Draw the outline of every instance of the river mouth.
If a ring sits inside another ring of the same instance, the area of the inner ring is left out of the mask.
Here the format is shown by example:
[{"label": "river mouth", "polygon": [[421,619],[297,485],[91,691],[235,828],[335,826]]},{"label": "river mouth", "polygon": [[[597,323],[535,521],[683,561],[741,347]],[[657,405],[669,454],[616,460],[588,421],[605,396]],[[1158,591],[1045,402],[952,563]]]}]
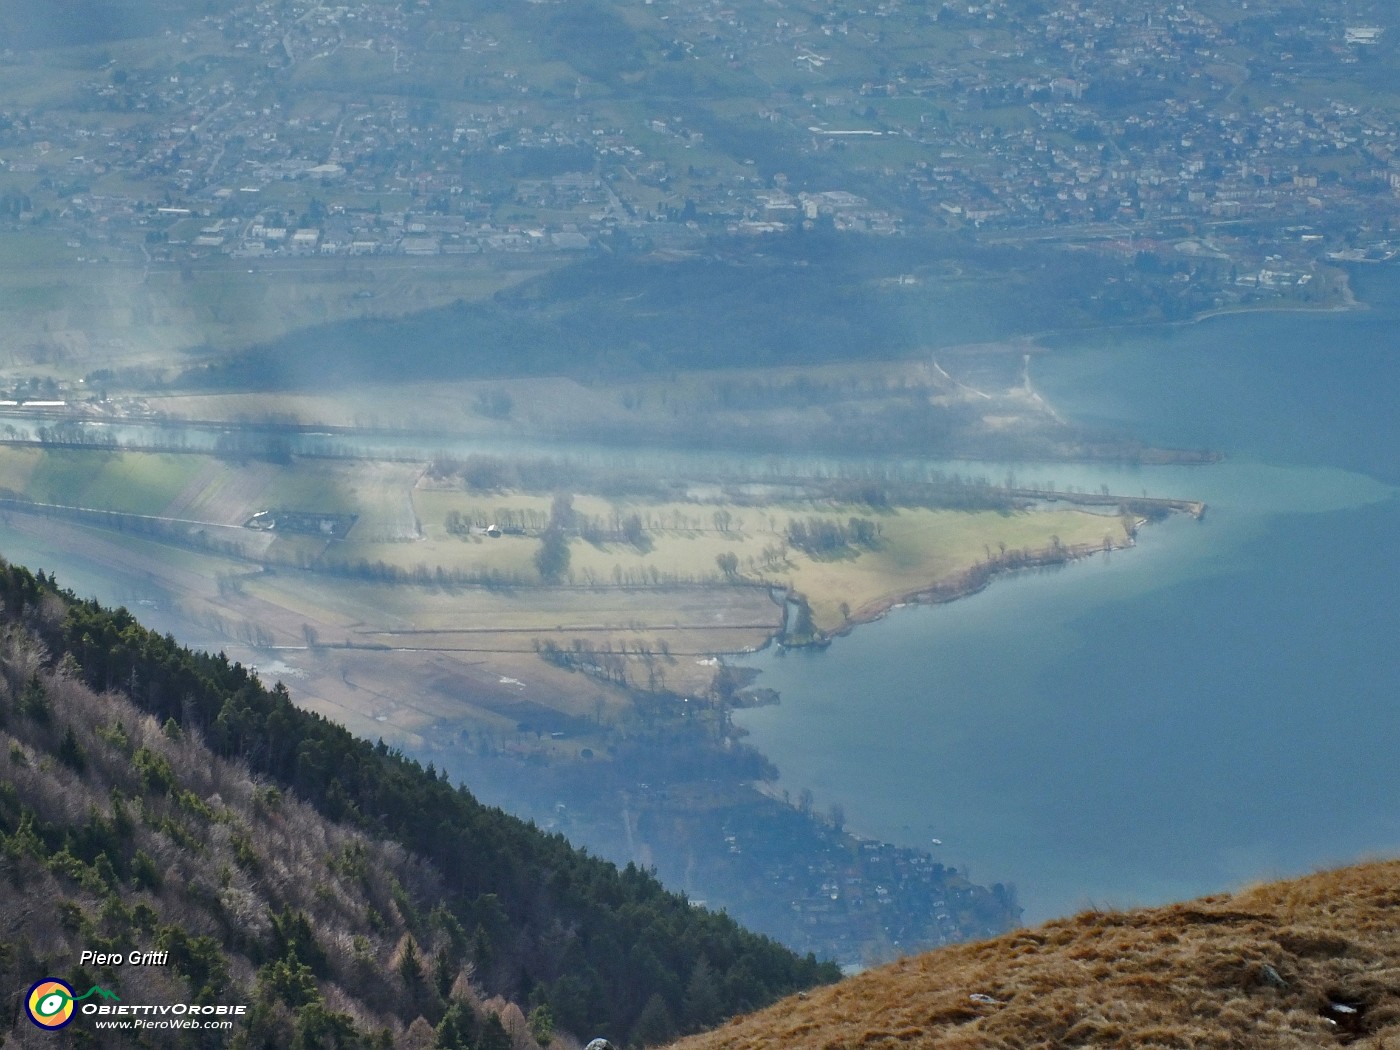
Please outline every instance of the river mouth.
[{"label": "river mouth", "polygon": [[[703,479],[723,474],[762,488],[795,476],[956,474],[1018,484],[1205,500],[1212,508],[1203,523],[1178,518],[1144,531],[1136,549],[1000,579],[984,593],[939,608],[905,609],[836,640],[827,652],[769,650],[744,660],[784,695],[782,704],[735,713],[750,742],[778,764],[782,787],[813,790],[819,808],[839,802],[853,831],[926,850],[983,883],[1015,882],[1031,921],[1083,907],[1161,901],[1400,848],[1400,826],[1357,807],[1355,798],[1400,798],[1385,742],[1400,729],[1385,707],[1400,683],[1392,648],[1397,626],[1381,565],[1395,563],[1397,520],[1394,413],[1383,392],[1400,388],[1384,327],[1375,315],[1292,321],[1281,353],[1278,317],[1227,318],[1123,346],[1087,339],[1037,361],[1037,384],[1076,417],[1129,433],[1140,418],[1148,439],[1187,448],[1220,447],[1230,454],[1224,464],[1185,466],[943,461],[902,458],[629,449],[595,445],[399,433],[359,437],[318,429],[253,428],[292,454],[423,460],[436,453],[551,456]],[[102,578],[102,566],[65,562],[31,538],[13,560],[44,566],[84,593],[136,606],[153,625],[200,645],[139,573]],[[226,427],[169,423],[107,432],[124,441],[216,446]]]},{"label": "river mouth", "polygon": [[[1147,440],[1223,447],[1228,462],[1203,467],[1055,467],[1069,483],[1201,498],[1211,505],[1205,521],[1172,520],[1143,532],[1136,549],[1046,572],[1014,576],[951,606],[902,609],[817,653],[757,654],[740,661],[783,697],[780,704],[736,713],[749,741],[776,763],[784,789],[813,791],[818,806],[840,804],[853,830],[930,850],[942,862],[966,867],[978,883],[1014,882],[1030,922],[1086,908],[1157,903],[1400,850],[1400,777],[1389,744],[1400,727],[1393,703],[1400,677],[1393,641],[1400,629],[1388,566],[1397,563],[1400,514],[1393,438],[1400,421],[1385,392],[1400,388],[1388,331],[1372,313],[1285,325],[1271,316],[1225,318],[1113,348],[1099,339],[1062,347],[1040,364],[1040,382],[1057,406],[1106,426],[1144,420]],[[1393,270],[1378,279],[1384,296],[1400,285]]]}]

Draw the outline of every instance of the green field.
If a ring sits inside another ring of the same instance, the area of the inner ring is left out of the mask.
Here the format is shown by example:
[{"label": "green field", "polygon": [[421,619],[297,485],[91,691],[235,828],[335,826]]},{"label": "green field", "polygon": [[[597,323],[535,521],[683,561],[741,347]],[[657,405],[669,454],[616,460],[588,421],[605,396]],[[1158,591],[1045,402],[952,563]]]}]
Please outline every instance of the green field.
[{"label": "green field", "polygon": [[[208,643],[293,678],[306,705],[370,735],[390,730],[409,741],[465,731],[509,735],[544,712],[599,727],[628,717],[634,688],[703,696],[712,688],[716,654],[759,647],[781,629],[782,610],[769,591],[782,586],[808,599],[817,631],[840,631],[919,591],[961,580],[968,571],[1011,550],[1087,552],[1125,544],[1127,523],[1120,516],[1057,505],[1006,513],[863,504],[829,498],[814,481],[810,497],[745,502],[715,483],[694,486],[694,499],[616,498],[573,492],[568,571],[551,584],[541,580],[535,560],[557,493],[515,490],[479,493],[448,477],[430,477],[424,464],[353,460],[233,461],[206,455],[0,447],[3,487],[36,501],[168,518],[171,528],[134,534],[121,523],[9,512],[10,523],[55,540],[89,564],[117,566]],[[259,509],[359,516],[346,538],[241,528]],[[854,517],[878,526],[879,537],[814,555],[790,543],[792,522],[847,527]],[[585,655],[576,668],[540,659],[538,648]],[[561,753],[599,742],[576,732],[557,746]],[[489,536],[478,525],[515,522],[521,533]]]},{"label": "green field", "polygon": [[[767,582],[788,586],[809,597],[821,630],[842,626],[841,603],[856,611],[936,583],[1006,550],[1042,551],[1057,542],[1066,547],[1102,548],[1126,543],[1123,520],[1114,515],[1064,508],[1011,512],[934,510],[920,507],[881,508],[820,498],[755,504],[717,498],[683,500],[609,499],[580,492],[571,498],[576,524],[570,531],[568,583],[581,587],[703,585],[720,587]],[[495,575],[527,586],[540,583],[534,560],[555,494],[536,492],[473,493],[458,485],[425,482],[423,464],[301,459],[287,463],[233,462],[206,455],[0,447],[0,474],[9,490],[36,502],[237,526],[264,509],[358,516],[347,538],[335,542],[274,532],[267,558],[340,570],[363,563],[388,566],[406,573],[443,571],[459,579]],[[854,518],[872,520],[880,530],[879,542],[814,556],[788,544],[793,521],[825,521],[841,527]],[[505,536],[485,536],[483,525],[518,523]],[[723,573],[718,559],[732,554],[737,571]],[[636,520],[630,539],[619,530],[626,519]],[[545,601],[538,610],[542,624],[553,616]],[[460,522],[456,534],[447,527],[450,517]]]},{"label": "green field", "polygon": [[[854,617],[947,579],[1007,551],[1041,552],[1056,545],[1080,550],[1122,546],[1130,539],[1119,515],[1064,508],[1008,512],[970,512],[907,507],[877,512],[861,504],[834,504],[827,500],[748,505],[729,502],[606,501],[594,496],[574,499],[574,513],[604,520],[636,514],[643,524],[643,543],[570,541],[571,579],[582,585],[700,583],[718,586],[766,581],[787,585],[810,600],[818,629],[837,630],[848,620],[842,604]],[[426,488],[415,496],[428,540],[385,560],[406,569],[419,562],[472,572],[494,569],[535,576],[532,560],[538,541],[528,536],[450,536],[445,528],[446,516],[454,510],[468,520],[489,523],[532,512],[547,515],[550,497],[512,492],[485,498],[458,491]],[[789,522],[814,518],[842,525],[854,517],[873,517],[883,533],[874,548],[849,547],[831,557],[816,557],[790,547],[786,541]],[[716,560],[727,553],[738,559],[737,579],[727,581]]]},{"label": "green field", "polygon": [[[929,359],[763,365],[738,370],[636,371],[614,378],[594,373],[357,383],[339,391],[196,390],[114,398],[102,412],[199,420],[291,422],[349,430],[407,428],[496,442],[522,439],[543,450],[529,457],[411,463],[293,457],[289,460],[0,446],[0,485],[35,501],[168,518],[170,527],[129,530],[73,515],[8,514],[13,524],[61,544],[85,565],[109,566],[136,583],[131,596],[230,656],[287,679],[304,705],[360,732],[417,745],[433,739],[512,741],[522,725],[563,724],[567,735],[538,744],[564,756],[605,746],[607,734],[641,711],[634,690],[703,697],[714,689],[715,656],[762,646],[782,629],[783,608],[770,591],[779,586],[807,598],[817,632],[838,632],[921,590],[952,585],[1006,551],[1099,550],[1128,542],[1123,519],[1055,503],[1003,514],[904,506],[892,488],[888,507],[859,502],[831,482],[775,483],[783,464],[765,457],[741,460],[733,478],[636,475],[636,467],[571,461],[569,434],[677,435],[693,447],[697,428],[829,428],[838,420],[875,423],[891,408],[972,404],[969,428],[1045,427],[1045,413],[1020,396],[1018,346],[980,346],[936,355],[956,381]],[[189,280],[161,271],[146,284],[87,290],[91,309],[127,321],[101,354],[75,340],[66,359],[75,371],[100,359],[138,360],[153,346],[135,332],[215,332],[217,316],[244,333],[306,317],[315,304],[257,314],[260,295],[289,305],[312,288],[329,303],[344,302],[371,276],[350,267],[317,266],[296,274],[196,271]],[[389,295],[445,294],[470,285],[478,296],[535,273],[383,268],[375,272],[373,306]],[[542,490],[551,476],[573,486],[567,572],[546,585],[535,562],[557,492]],[[788,541],[791,522],[848,524],[853,517],[879,525],[879,539],[812,555]],[[346,538],[241,527],[262,509],[357,517]],[[860,280],[883,304],[923,292],[889,285],[882,270]],[[626,292],[662,309],[666,284],[641,280]],[[47,274],[24,281],[14,259],[0,287],[46,289]],[[472,525],[521,521],[520,533],[489,537]],[[503,394],[513,406],[503,417],[485,413],[480,405]],[[287,339],[280,352],[316,356]],[[919,272],[948,260],[924,259]]]},{"label": "green field", "polygon": [[11,489],[37,502],[158,516],[201,468],[199,457],[140,453],[0,447],[0,487]]},{"label": "green field", "polygon": [[229,460],[210,455],[24,447],[0,447],[0,486],[35,502],[226,525],[241,525],[257,511],[271,509],[358,516],[357,533],[390,544],[417,535],[409,494],[422,471],[422,465],[301,459],[287,464]]}]

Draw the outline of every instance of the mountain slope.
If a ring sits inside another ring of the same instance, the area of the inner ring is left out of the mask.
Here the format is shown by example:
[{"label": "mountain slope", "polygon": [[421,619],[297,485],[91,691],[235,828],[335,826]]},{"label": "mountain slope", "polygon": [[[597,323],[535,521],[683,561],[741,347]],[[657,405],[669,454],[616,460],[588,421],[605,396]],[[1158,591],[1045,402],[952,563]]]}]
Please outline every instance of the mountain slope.
[{"label": "mountain slope", "polygon": [[[300,988],[300,966],[319,960],[311,977],[339,980],[358,952],[369,972],[389,965],[383,1010],[365,1009],[367,1032],[441,1020],[464,969],[473,988],[550,1012],[563,1030],[625,1041],[657,1041],[838,975],[833,967],[791,952],[665,890],[648,873],[600,861],[451,787],[444,775],[295,707],[283,688],[267,690],[243,668],[221,657],[193,653],[141,627],[127,612],[76,601],[45,578],[0,563],[0,731],[8,735],[0,827],[11,886],[53,877],[55,899],[72,901],[68,939],[53,930],[52,909],[0,909],[0,966],[22,983],[19,961],[67,969],[91,938],[130,937],[144,950],[172,920],[160,911],[137,922],[125,913],[162,887],[162,872],[176,873],[178,927],[213,939],[209,965],[252,991],[253,968],[283,960]],[[305,914],[350,912],[370,930],[317,917],[312,944],[300,937]],[[274,824],[288,819],[301,830],[286,844]],[[190,994],[200,994],[208,975],[185,973]]]},{"label": "mountain slope", "polygon": [[[163,728],[120,697],[93,693],[64,668],[47,672],[33,636],[12,626],[0,638],[0,941],[0,986],[21,992],[43,976],[61,976],[78,992],[101,985],[127,1003],[245,1004],[250,1012],[234,1033],[242,1046],[305,1044],[316,1039],[341,1047],[370,1045],[370,1036],[402,1046],[417,1017],[439,1025],[451,1007],[480,1005],[462,932],[436,904],[442,883],[430,867],[398,847],[325,820],[311,807],[251,777],[241,765],[216,758],[198,740],[169,723]],[[101,1044],[189,1045],[190,1032],[106,1033]],[[13,1035],[34,1037],[16,997],[6,1015]],[[126,965],[131,951],[165,953],[159,966]],[[83,951],[123,958],[122,963],[83,961]],[[92,1019],[80,1016],[72,1035],[92,1036]],[[501,1002],[495,1012],[523,1025],[524,1018]]]},{"label": "mountain slope", "polygon": [[678,1044],[675,1050],[796,1050],[839,1047],[966,1048],[1076,1047],[1313,1048],[1348,1044],[1373,1050],[1400,1044],[1400,861],[1362,865],[1171,906],[1117,913],[1090,912],[977,944],[955,946],[861,975]]}]

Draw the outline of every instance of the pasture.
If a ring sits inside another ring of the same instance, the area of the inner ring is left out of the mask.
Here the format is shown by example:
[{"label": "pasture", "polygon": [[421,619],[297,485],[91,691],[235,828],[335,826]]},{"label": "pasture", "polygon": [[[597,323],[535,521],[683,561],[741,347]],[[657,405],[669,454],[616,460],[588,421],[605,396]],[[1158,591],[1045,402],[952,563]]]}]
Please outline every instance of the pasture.
[{"label": "pasture", "polygon": [[[560,752],[592,745],[631,709],[630,688],[702,696],[711,689],[716,655],[761,646],[781,628],[782,610],[769,591],[781,586],[807,598],[817,630],[838,631],[917,591],[951,580],[1008,551],[1085,550],[1123,545],[1127,525],[1118,515],[1056,505],[1004,512],[871,505],[829,498],[814,481],[810,494],[739,498],[719,483],[690,485],[691,498],[606,497],[593,493],[469,489],[459,477],[432,475],[424,463],[294,457],[286,464],[206,455],[0,446],[0,478],[9,491],[38,502],[144,516],[135,536],[124,521],[12,512],[16,526],[59,535],[89,563],[116,565],[141,576],[168,614],[236,657],[295,679],[302,701],[363,733],[414,742],[444,735],[507,742],[524,733]],[[243,527],[262,509],[356,517],[346,537]],[[541,579],[535,556],[559,495],[571,497],[564,521],[569,566],[555,581]],[[819,549],[794,537],[824,527],[840,538]],[[510,525],[503,535],[486,535],[485,525]],[[150,530],[147,519],[164,519],[168,527]],[[547,662],[540,649],[563,654]]]}]

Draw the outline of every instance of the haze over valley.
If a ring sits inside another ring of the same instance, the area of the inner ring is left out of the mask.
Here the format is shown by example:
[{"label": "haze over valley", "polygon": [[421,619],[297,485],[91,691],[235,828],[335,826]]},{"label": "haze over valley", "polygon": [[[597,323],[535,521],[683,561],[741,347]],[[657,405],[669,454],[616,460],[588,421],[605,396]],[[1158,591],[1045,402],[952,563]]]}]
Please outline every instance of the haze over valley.
[{"label": "haze over valley", "polygon": [[[138,876],[153,855],[193,848],[174,828],[213,787],[176,787],[207,743],[230,785],[229,827],[277,822],[268,784],[317,810],[336,899],[355,897],[355,850],[390,849],[366,915],[335,912],[361,969],[306,956],[299,925],[328,903],[277,889],[265,874],[290,860],[241,858],[237,885],[276,921],[225,950],[224,982],[264,1004],[253,1031],[309,1040],[326,1013],[348,1017],[334,1045],[501,1046],[654,1045],[848,971],[1090,908],[1159,904],[1400,848],[1389,701],[1399,680],[1388,578],[1396,537],[1394,213],[1400,208],[1394,11],[1362,0],[1252,4],[828,3],[577,3],[92,0],[63,18],[0,0],[0,546],[13,592],[5,693],[16,754],[48,776],[48,751],[93,800],[96,826],[141,797],[148,829],[99,862],[33,774],[0,807],[14,870],[72,882],[79,912],[148,894],[171,930],[194,904]],[[510,823],[511,889],[471,884],[412,819],[409,797],[438,799],[448,838],[482,830],[476,799],[532,822]],[[163,644],[216,652],[199,695],[182,709],[164,692]],[[56,697],[99,710],[86,688],[125,695],[122,728],[69,733]],[[57,976],[95,921],[24,941]],[[109,653],[74,628],[88,596],[111,608]],[[601,964],[598,945],[636,934],[655,956]],[[308,754],[259,744],[294,709]],[[138,749],[172,764],[171,777],[120,779]],[[705,929],[667,955],[657,931],[683,914]],[[598,917],[625,898],[647,913],[627,935]],[[217,939],[233,929],[230,873],[218,918],[188,931]],[[535,913],[523,874],[557,870],[549,894]],[[717,911],[772,941],[709,923]]]}]

